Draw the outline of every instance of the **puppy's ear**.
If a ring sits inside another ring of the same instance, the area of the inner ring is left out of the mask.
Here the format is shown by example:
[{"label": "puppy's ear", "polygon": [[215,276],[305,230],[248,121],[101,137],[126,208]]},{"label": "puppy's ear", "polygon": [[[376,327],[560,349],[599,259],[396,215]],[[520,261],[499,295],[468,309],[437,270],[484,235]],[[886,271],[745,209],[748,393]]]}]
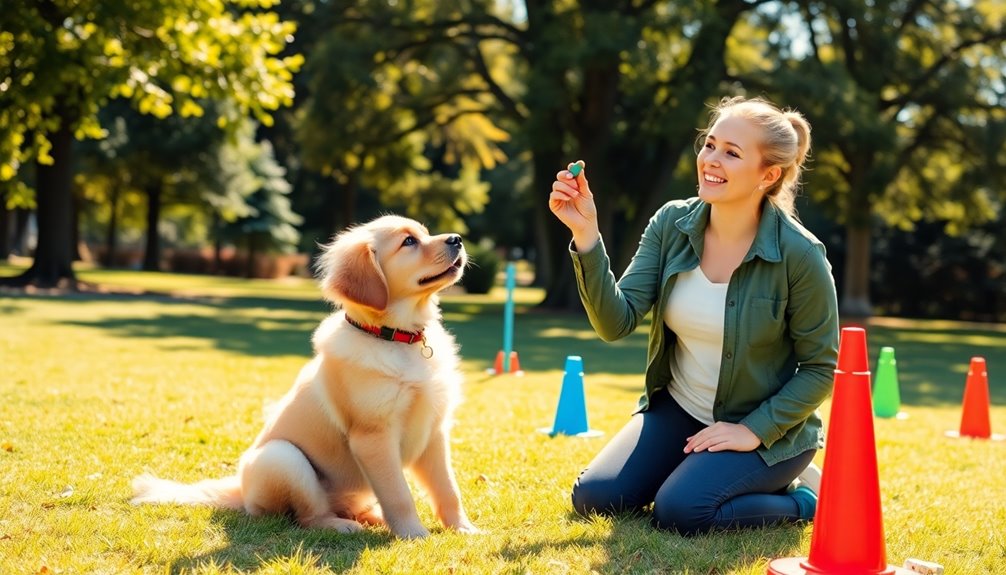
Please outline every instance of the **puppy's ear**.
[{"label": "puppy's ear", "polygon": [[369,244],[365,242],[355,242],[345,247],[338,241],[328,248],[321,261],[324,266],[322,282],[323,292],[336,303],[349,302],[382,311],[386,308],[389,296],[387,283],[384,275]]}]

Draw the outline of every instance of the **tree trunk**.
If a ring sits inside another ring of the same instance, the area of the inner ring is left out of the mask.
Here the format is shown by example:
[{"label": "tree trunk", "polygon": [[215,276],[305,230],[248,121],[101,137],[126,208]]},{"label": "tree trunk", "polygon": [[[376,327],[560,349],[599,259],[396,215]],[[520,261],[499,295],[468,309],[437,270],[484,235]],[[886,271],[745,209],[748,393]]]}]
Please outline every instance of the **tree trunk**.
[{"label": "tree trunk", "polygon": [[147,230],[144,257],[142,269],[146,271],[160,271],[160,254],[159,219],[161,207],[162,182],[156,181],[146,186],[146,192],[148,201],[146,219]]},{"label": "tree trunk", "polygon": [[525,2],[528,19],[530,76],[528,82],[528,92],[536,96],[525,99],[529,110],[527,131],[531,145],[533,171],[532,186],[533,196],[540,198],[533,204],[537,259],[535,284],[545,286],[545,296],[539,307],[563,310],[583,309],[576,288],[568,247],[571,236],[570,231],[549,211],[547,197],[556,173],[572,160],[563,146],[563,136],[569,132],[570,112],[567,108],[570,98],[563,79],[566,72],[556,60],[554,51],[566,48],[558,44],[551,29],[564,23],[556,16],[554,3],[537,0]]},{"label": "tree trunk", "polygon": [[7,209],[5,200],[0,195],[0,259],[6,259],[11,252],[12,240],[12,228],[11,223],[13,212]]},{"label": "tree trunk", "polygon": [[868,223],[864,225],[848,226],[846,236],[847,240],[845,260],[845,267],[840,312],[844,316],[854,318],[866,318],[872,316],[872,306],[870,296],[870,276],[871,240],[872,230]]},{"label": "tree trunk", "polygon": [[107,268],[111,268],[115,266],[116,261],[117,239],[118,212],[119,200],[121,189],[119,184],[113,183],[111,188],[110,205],[110,216],[106,231],[105,244],[105,252],[103,261],[103,265]]},{"label": "tree trunk", "polygon": [[72,238],[73,223],[72,218],[72,199],[73,133],[68,121],[64,118],[58,130],[47,135],[52,145],[51,155],[54,161],[52,165],[36,164],[36,192],[38,237],[32,266],[20,276],[6,279],[3,283],[7,285],[22,286],[33,285],[39,287],[77,287],[77,281],[72,266],[73,251]]},{"label": "tree trunk", "polygon": [[82,201],[78,195],[71,193],[71,221],[72,225],[71,234],[71,239],[72,261],[76,262],[85,261],[81,251],[80,216],[82,209]]},{"label": "tree trunk", "polygon": [[224,233],[222,219],[219,214],[215,210],[212,215],[212,227],[214,239],[213,244],[213,256],[211,274],[221,274],[223,269],[222,262],[223,234]]},{"label": "tree trunk", "polygon": [[245,277],[250,279],[255,277],[255,262],[257,258],[258,244],[258,232],[253,232],[247,235],[247,252]]},{"label": "tree trunk", "polygon": [[32,212],[26,209],[20,208],[14,209],[14,227],[12,239],[11,253],[22,256],[28,255],[27,237],[28,227]]}]

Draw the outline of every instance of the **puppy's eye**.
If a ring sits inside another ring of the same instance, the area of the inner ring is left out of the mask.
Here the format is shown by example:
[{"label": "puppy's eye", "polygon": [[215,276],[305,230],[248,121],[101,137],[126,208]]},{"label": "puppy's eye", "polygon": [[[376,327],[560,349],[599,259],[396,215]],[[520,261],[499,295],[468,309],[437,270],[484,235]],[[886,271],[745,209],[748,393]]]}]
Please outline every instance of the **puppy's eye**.
[{"label": "puppy's eye", "polygon": [[402,244],[402,246],[413,246],[418,244],[417,239],[413,236],[410,235],[405,238]]}]

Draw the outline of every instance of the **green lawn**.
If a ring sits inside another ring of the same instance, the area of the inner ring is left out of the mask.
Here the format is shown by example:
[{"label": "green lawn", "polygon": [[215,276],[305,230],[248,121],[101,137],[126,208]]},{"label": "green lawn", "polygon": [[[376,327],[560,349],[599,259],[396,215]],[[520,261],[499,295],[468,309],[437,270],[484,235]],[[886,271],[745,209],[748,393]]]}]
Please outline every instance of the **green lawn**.
[{"label": "green lawn", "polygon": [[[467,537],[437,529],[424,541],[398,541],[381,529],[350,535],[298,529],[282,518],[248,518],[238,513],[172,506],[130,506],[130,478],[145,471],[184,481],[228,474],[259,428],[264,406],[284,393],[310,352],[309,335],[328,310],[310,281],[252,282],[198,276],[86,271],[83,279],[162,292],[183,291],[185,297],[92,295],[0,297],[0,574],[81,573],[442,573],[446,574],[721,573],[762,574],[771,558],[806,555],[813,526],[776,527],[687,538],[652,530],[642,517],[584,520],[571,513],[568,492],[578,472],[628,418],[640,389],[646,336],[641,332],[614,345],[598,341],[583,316],[546,314],[530,309],[541,293],[518,289],[515,343],[525,376],[486,374],[502,341],[502,291],[486,296],[451,295],[444,300],[444,320],[460,341],[467,379],[453,437],[454,464],[470,516],[486,533]],[[1006,443],[947,439],[942,432],[959,427],[961,397],[970,356],[983,355],[989,363],[993,431],[1006,434],[1006,329],[953,323],[878,320],[867,327],[871,358],[886,344],[896,348],[905,421],[875,419],[876,453],[880,470],[888,562],[899,566],[908,556],[942,563],[950,574],[1005,573],[1006,550],[1004,490]],[[606,433],[599,439],[551,438],[536,430],[553,424],[565,356],[571,353],[583,356],[590,426]],[[419,502],[421,517],[431,528],[436,524],[424,500]],[[0,276],[14,272],[0,265]]]}]

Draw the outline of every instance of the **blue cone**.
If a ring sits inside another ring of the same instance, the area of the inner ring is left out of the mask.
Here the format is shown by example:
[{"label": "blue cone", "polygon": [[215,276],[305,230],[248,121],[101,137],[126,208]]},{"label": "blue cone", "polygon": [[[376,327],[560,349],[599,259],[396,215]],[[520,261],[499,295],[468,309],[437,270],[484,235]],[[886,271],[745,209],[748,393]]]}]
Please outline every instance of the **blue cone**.
[{"label": "blue cone", "polygon": [[571,355],[566,357],[565,368],[559,400],[553,427],[549,429],[539,430],[553,436],[559,434],[583,437],[595,437],[603,434],[599,431],[589,429],[585,400],[583,362],[580,356]]}]

